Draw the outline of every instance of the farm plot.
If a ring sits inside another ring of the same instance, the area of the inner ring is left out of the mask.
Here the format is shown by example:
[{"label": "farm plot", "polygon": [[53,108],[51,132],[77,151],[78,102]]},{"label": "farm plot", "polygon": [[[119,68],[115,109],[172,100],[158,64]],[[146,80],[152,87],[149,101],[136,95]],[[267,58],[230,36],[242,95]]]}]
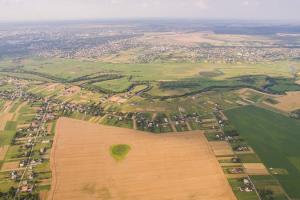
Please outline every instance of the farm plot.
[{"label": "farm plot", "polygon": [[261,163],[245,163],[244,165],[243,163],[245,170],[245,172],[250,175],[267,175],[269,174],[268,171],[265,166]]},{"label": "farm plot", "polygon": [[1,113],[0,116],[0,131],[3,131],[5,127],[7,122],[12,119],[13,115],[12,113]]},{"label": "farm plot", "polygon": [[252,106],[246,106],[248,107],[238,108],[226,111],[226,114],[244,139],[251,145],[266,167],[270,169],[272,174],[277,178],[288,194],[291,198],[298,199],[300,198],[299,183],[300,185],[300,153],[299,149],[300,133],[300,121],[295,120],[274,112]]},{"label": "farm plot", "polygon": [[213,141],[209,142],[210,145],[213,150],[213,151],[216,156],[230,156],[234,154],[231,147],[230,146],[227,142],[223,141],[214,141],[212,142]]},{"label": "farm plot", "polygon": [[[86,122],[64,118],[60,118],[57,123],[56,133],[51,156],[51,163],[53,175],[51,191],[49,198],[56,199],[120,199],[124,200],[141,199],[146,200],[151,199],[155,200],[160,199],[212,199],[219,200],[236,199],[212,151],[210,150],[209,145],[202,132],[193,132],[182,134],[171,134],[157,135],[126,129],[103,126]],[[127,147],[126,156],[121,159],[115,159],[111,154],[112,147],[120,144]]]},{"label": "farm plot", "polygon": [[283,96],[281,96],[277,98],[275,98],[276,104],[272,104],[268,103],[268,105],[274,106],[276,108],[280,110],[288,112],[296,110],[300,108],[300,92],[287,92],[287,94]]}]

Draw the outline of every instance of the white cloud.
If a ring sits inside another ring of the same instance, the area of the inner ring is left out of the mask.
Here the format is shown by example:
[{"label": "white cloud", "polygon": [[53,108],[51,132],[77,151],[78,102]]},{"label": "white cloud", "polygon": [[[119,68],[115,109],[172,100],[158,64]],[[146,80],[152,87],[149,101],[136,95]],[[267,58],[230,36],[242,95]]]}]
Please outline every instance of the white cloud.
[{"label": "white cloud", "polygon": [[207,9],[208,7],[208,2],[207,4],[206,0],[197,0],[195,3],[196,6],[201,9]]},{"label": "white cloud", "polygon": [[299,9],[300,5],[300,0],[0,0],[0,21],[11,20],[53,20],[74,19],[109,18],[121,18],[144,17],[166,17],[183,18],[187,17],[192,18],[210,18],[233,19],[300,19]]},{"label": "white cloud", "polygon": [[114,5],[116,4],[120,4],[121,2],[121,0],[110,0],[110,3]]},{"label": "white cloud", "polygon": [[141,3],[141,7],[146,8],[150,7],[150,4],[147,2],[145,1]]},{"label": "white cloud", "polygon": [[249,6],[250,4],[250,2],[249,1],[246,1],[242,2],[242,5],[245,6]]}]

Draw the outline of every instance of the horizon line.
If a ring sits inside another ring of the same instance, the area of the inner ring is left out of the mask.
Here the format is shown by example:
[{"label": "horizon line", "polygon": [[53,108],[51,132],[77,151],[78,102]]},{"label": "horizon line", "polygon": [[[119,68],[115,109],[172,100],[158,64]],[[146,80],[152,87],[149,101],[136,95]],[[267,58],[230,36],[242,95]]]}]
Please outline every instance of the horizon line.
[{"label": "horizon line", "polygon": [[228,18],[224,19],[220,18],[203,18],[181,17],[127,17],[119,18],[115,17],[113,18],[88,18],[84,19],[80,18],[76,19],[77,18],[71,19],[54,19],[32,20],[1,20],[0,18],[0,24],[31,24],[48,23],[79,22],[109,22],[126,21],[130,22],[131,21],[155,21],[159,20],[170,21],[174,21],[178,20],[183,21],[196,21],[227,22],[241,22],[254,23],[252,22],[261,23],[300,23],[300,19],[232,19]]}]

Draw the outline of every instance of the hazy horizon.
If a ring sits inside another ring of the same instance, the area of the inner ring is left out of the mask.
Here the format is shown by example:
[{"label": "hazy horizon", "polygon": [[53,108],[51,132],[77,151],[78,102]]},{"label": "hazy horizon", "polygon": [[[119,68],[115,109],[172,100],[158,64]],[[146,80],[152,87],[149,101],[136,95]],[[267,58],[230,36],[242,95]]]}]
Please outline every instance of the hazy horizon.
[{"label": "hazy horizon", "polygon": [[224,1],[220,0],[189,0],[185,1],[175,0],[114,0],[28,0],[0,0],[0,21],[4,21],[8,22],[13,21],[54,21],[77,20],[98,20],[121,19],[153,19],[157,18],[178,19],[190,19],[235,20],[249,20],[282,21],[300,21],[300,16],[298,9],[300,6],[300,1],[294,0],[231,0]]}]

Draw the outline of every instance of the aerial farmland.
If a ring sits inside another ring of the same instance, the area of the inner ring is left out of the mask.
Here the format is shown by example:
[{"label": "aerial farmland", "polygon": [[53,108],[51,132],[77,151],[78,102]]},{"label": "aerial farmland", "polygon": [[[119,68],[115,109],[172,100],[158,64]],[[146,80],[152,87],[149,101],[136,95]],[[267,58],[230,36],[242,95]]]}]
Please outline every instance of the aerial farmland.
[{"label": "aerial farmland", "polygon": [[0,199],[26,199],[59,200],[77,199],[124,200],[237,200],[299,200],[300,160],[299,142],[300,132],[300,42],[297,26],[279,24],[266,27],[268,33],[261,31],[261,24],[249,24],[242,26],[236,22],[234,28],[223,22],[200,26],[191,22],[157,21],[151,23],[147,21],[131,21],[72,23],[66,27],[61,23],[45,26],[28,24],[15,30],[5,26],[0,26],[0,38],[10,49],[0,45]]}]

